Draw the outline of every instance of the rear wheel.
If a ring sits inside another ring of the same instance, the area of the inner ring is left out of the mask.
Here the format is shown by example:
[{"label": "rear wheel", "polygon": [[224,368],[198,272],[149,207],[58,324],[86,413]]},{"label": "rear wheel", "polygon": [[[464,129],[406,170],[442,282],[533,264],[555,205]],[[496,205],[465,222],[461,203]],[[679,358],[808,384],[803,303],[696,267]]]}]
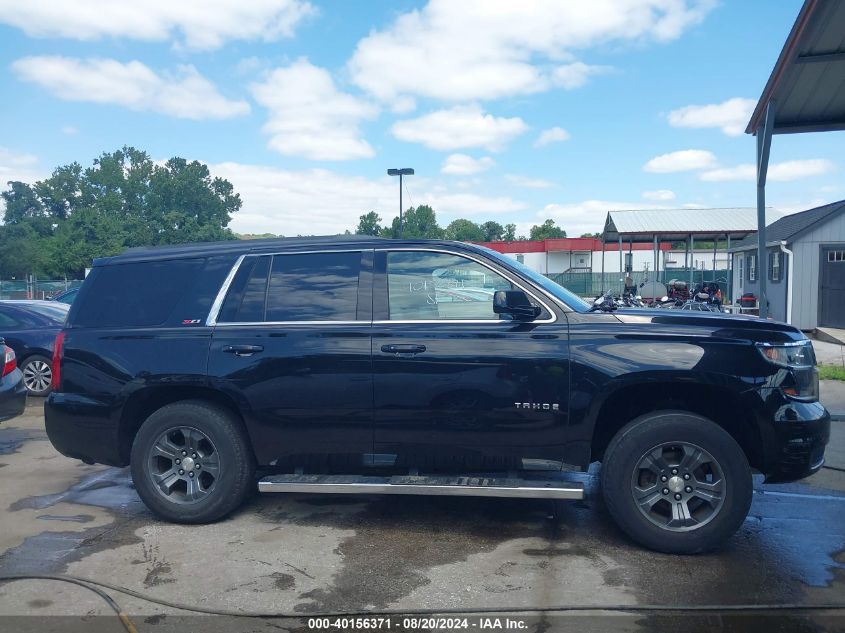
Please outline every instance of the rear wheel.
[{"label": "rear wheel", "polygon": [[618,524],[632,539],[649,548],[668,553],[696,553],[714,548],[734,534],[747,516],[752,496],[751,470],[742,449],[726,431],[708,419],[685,412],[667,411],[645,415],[624,426],[609,443],[602,466],[602,489],[609,511]]},{"label": "rear wheel", "polygon": [[26,358],[22,364],[21,369],[23,376],[24,383],[30,395],[37,396],[44,396],[48,395],[51,389],[52,374],[51,359],[41,355],[36,354]]},{"label": "rear wheel", "polygon": [[131,455],[131,472],[136,489],[144,502],[155,514],[169,521],[188,523],[203,523],[218,520],[239,506],[253,487],[254,461],[246,436],[237,420],[226,410],[202,401],[185,401],[167,405],[156,411],[143,423],[134,440]]}]

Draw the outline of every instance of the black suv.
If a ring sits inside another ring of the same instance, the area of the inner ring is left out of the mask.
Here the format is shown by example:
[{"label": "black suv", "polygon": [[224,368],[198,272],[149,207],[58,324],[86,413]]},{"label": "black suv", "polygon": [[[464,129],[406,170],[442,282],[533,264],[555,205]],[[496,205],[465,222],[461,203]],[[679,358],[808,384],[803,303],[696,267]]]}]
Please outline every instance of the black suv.
[{"label": "black suv", "polygon": [[139,497],[159,516],[178,522],[208,522],[232,512],[257,484],[260,491],[360,492],[580,498],[584,487],[562,475],[601,460],[601,481],[608,510],[625,532],[643,545],[666,552],[693,552],[711,548],[735,532],[747,514],[752,498],[752,469],[779,483],[805,477],[820,468],[829,434],[829,415],[818,401],[818,379],[811,343],[793,326],[754,318],[662,310],[619,310],[588,304],[543,276],[491,250],[463,243],[348,237],[243,241],[131,250],[122,255],[95,261],[55,345],[52,392],[45,406],[48,437],[61,453],[91,463],[130,466]]}]

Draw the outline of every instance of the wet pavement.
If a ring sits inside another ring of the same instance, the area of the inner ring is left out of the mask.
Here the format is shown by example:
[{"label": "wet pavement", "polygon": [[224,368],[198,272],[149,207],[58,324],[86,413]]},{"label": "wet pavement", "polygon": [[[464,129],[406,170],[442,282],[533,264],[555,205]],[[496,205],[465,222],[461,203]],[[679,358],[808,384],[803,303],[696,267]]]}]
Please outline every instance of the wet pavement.
[{"label": "wet pavement", "polygon": [[[87,465],[57,455],[45,438],[40,408],[34,404],[25,415],[0,427],[0,574],[65,573],[120,585],[159,599],[221,610],[309,615],[331,612],[507,609],[521,614],[534,630],[556,630],[577,621],[577,630],[845,630],[845,611],[800,611],[810,605],[845,605],[845,422],[835,422],[831,468],[803,482],[786,485],[757,485],[751,512],[742,528],[720,552],[697,556],[670,556],[646,551],[629,542],[613,525],[598,495],[595,470],[582,476],[589,494],[581,502],[392,496],[257,495],[233,516],[212,526],[180,526],[157,521],[138,500],[127,470]],[[121,629],[114,619],[94,617],[111,613],[104,602],[74,586],[29,580],[0,585],[0,615],[81,615],[113,632]],[[183,622],[186,612],[110,591],[141,631],[192,630]],[[613,617],[613,610],[642,606],[795,605],[795,609],[761,620],[760,615],[712,613],[690,617],[664,612]],[[587,604],[605,610],[577,616],[539,615],[536,610]],[[302,621],[243,620],[249,630],[307,628]],[[13,622],[24,631],[35,619]],[[13,625],[7,617],[0,617],[0,630]],[[217,630],[204,618],[204,630]],[[235,630],[230,623],[219,630]]]}]

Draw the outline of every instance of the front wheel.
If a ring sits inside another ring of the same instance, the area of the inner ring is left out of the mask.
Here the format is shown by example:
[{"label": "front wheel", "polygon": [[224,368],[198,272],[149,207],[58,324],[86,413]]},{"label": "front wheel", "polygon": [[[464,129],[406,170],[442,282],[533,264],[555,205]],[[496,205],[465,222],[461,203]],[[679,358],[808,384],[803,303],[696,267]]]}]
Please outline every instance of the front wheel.
[{"label": "front wheel", "polygon": [[246,435],[238,421],[226,410],[203,401],[184,401],[167,405],[156,411],[143,423],[134,440],[131,453],[131,472],[136,489],[144,504],[161,518],[178,523],[208,523],[222,518],[240,505],[254,485],[254,460]]},{"label": "front wheel", "polygon": [[753,492],[751,470],[743,451],[730,434],[713,422],[700,416],[680,411],[664,411],[641,416],[621,429],[611,441],[605,453],[601,475],[604,498],[610,513],[623,531],[640,544],[661,552],[691,554],[715,548],[736,532],[749,512]]}]

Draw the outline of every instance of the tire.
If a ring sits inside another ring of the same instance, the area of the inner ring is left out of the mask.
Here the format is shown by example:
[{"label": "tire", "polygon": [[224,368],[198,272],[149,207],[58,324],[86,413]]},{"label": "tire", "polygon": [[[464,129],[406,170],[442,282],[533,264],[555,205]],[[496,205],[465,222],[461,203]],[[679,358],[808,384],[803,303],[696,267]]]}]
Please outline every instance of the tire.
[{"label": "tire", "polygon": [[24,383],[27,389],[29,395],[41,397],[48,396],[51,390],[52,370],[52,360],[43,355],[33,354],[25,359],[21,365],[21,370],[24,376]]},{"label": "tire", "polygon": [[603,495],[609,512],[619,526],[631,539],[650,549],[666,553],[693,554],[717,548],[736,532],[748,514],[753,491],[751,470],[746,457],[739,445],[724,429],[704,417],[681,411],[661,411],[639,417],[622,428],[611,441],[605,453],[601,473]]},{"label": "tire", "polygon": [[136,490],[146,506],[160,518],[177,523],[207,523],[219,520],[240,506],[254,486],[254,457],[245,432],[239,422],[229,411],[203,401],[183,401],[167,405],[156,411],[142,424],[132,444],[131,457],[131,471]]}]

